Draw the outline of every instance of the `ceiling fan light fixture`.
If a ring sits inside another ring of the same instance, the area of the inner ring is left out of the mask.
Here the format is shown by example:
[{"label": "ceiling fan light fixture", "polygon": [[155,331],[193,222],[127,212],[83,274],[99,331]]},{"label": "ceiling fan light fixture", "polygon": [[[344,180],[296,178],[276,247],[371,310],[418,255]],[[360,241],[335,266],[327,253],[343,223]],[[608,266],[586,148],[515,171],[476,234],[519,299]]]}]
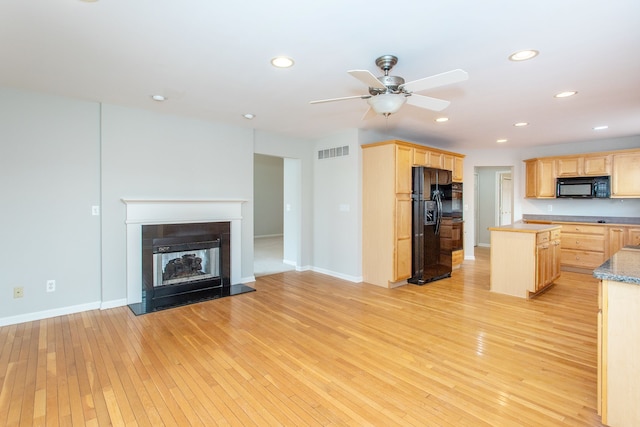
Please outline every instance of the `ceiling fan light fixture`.
[{"label": "ceiling fan light fixture", "polygon": [[449,118],[447,117],[440,117],[434,120],[439,123],[443,123],[449,121]]},{"label": "ceiling fan light fixture", "polygon": [[371,107],[377,114],[381,114],[387,116],[395,113],[399,111],[402,106],[406,103],[406,96],[402,94],[385,93],[377,95],[367,99],[368,103]]},{"label": "ceiling fan light fixture", "polygon": [[519,61],[523,61],[531,59],[535,57],[539,54],[539,51],[535,50],[523,50],[514,53],[509,56],[509,60],[518,62]]}]

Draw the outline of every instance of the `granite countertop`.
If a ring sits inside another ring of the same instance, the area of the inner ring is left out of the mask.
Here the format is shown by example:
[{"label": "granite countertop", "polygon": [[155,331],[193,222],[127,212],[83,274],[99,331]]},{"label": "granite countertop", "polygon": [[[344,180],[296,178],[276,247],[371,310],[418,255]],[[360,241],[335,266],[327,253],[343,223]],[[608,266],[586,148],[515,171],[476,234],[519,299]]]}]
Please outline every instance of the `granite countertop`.
[{"label": "granite countertop", "polygon": [[640,248],[637,246],[626,246],[615,254],[593,272],[593,277],[603,280],[607,280],[640,285]]},{"label": "granite countertop", "polygon": [[529,220],[536,221],[560,222],[583,223],[592,223],[596,224],[601,223],[612,225],[614,224],[623,225],[635,225],[640,224],[640,217],[618,217],[596,216],[581,216],[559,215],[549,215],[527,214],[523,214],[523,220],[525,221]]},{"label": "granite countertop", "polygon": [[561,228],[561,225],[541,224],[532,224],[517,222],[513,224],[497,227],[489,227],[488,230],[491,231],[497,231],[520,232],[537,233],[543,231],[547,231]]}]

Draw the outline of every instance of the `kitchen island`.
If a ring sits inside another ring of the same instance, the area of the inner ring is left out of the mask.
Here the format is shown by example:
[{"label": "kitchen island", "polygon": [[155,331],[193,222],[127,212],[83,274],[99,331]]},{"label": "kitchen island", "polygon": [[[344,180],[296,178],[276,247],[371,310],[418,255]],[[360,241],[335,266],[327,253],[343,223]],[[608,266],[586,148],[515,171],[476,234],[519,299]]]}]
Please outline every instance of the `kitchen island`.
[{"label": "kitchen island", "polygon": [[640,246],[625,246],[592,273],[594,277],[600,279],[599,290],[598,333],[598,409],[603,423],[612,427],[640,425],[640,350]]},{"label": "kitchen island", "polygon": [[516,223],[511,225],[498,227],[490,227],[491,237],[490,272],[490,291],[514,296],[522,298],[528,298],[544,290],[560,276],[560,225]]}]

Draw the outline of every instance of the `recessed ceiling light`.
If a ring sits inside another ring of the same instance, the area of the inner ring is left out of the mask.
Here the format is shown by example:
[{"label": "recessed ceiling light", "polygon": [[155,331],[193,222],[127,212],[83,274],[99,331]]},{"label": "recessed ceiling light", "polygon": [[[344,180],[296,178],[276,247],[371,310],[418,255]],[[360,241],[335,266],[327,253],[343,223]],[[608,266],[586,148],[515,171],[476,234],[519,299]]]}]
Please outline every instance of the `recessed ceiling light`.
[{"label": "recessed ceiling light", "polygon": [[519,122],[514,124],[515,127],[522,127],[527,126],[530,124],[527,122]]},{"label": "recessed ceiling light", "polygon": [[244,118],[250,120],[256,117],[254,116],[256,115],[249,113],[248,113],[243,115]]},{"label": "recessed ceiling light", "polygon": [[509,140],[505,139],[499,139],[495,142],[500,143],[505,143]]},{"label": "recessed ceiling light", "polygon": [[509,60],[514,61],[522,61],[526,60],[531,59],[537,56],[540,53],[536,50],[524,50],[513,53],[509,56]]},{"label": "recessed ceiling light", "polygon": [[159,102],[165,101],[167,99],[164,96],[160,95],[152,95],[152,99]]},{"label": "recessed ceiling light", "polygon": [[565,92],[561,92],[555,95],[556,98],[563,98],[572,96],[578,93],[577,91],[563,91]]},{"label": "recessed ceiling light", "polygon": [[281,68],[288,68],[292,66],[293,66],[294,62],[291,58],[283,56],[278,56],[280,57],[275,57],[271,59],[271,63],[274,67]]},{"label": "recessed ceiling light", "polygon": [[440,117],[435,120],[435,121],[441,123],[446,122],[450,119],[446,117]]},{"label": "recessed ceiling light", "polygon": [[598,131],[599,130],[604,130],[608,129],[608,126],[606,125],[603,125],[599,126],[593,127],[593,129]]}]

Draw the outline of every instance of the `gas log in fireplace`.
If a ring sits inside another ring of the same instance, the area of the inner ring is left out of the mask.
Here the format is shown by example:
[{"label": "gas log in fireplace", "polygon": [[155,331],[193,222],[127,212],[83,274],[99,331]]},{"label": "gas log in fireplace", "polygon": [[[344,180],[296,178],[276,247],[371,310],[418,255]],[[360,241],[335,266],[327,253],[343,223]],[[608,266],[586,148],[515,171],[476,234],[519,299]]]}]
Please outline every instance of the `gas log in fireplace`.
[{"label": "gas log in fireplace", "polygon": [[230,285],[230,222],[208,222],[201,223],[142,225],[142,302],[129,305],[135,314],[143,314],[163,309],[241,293],[255,290],[244,285]]}]

